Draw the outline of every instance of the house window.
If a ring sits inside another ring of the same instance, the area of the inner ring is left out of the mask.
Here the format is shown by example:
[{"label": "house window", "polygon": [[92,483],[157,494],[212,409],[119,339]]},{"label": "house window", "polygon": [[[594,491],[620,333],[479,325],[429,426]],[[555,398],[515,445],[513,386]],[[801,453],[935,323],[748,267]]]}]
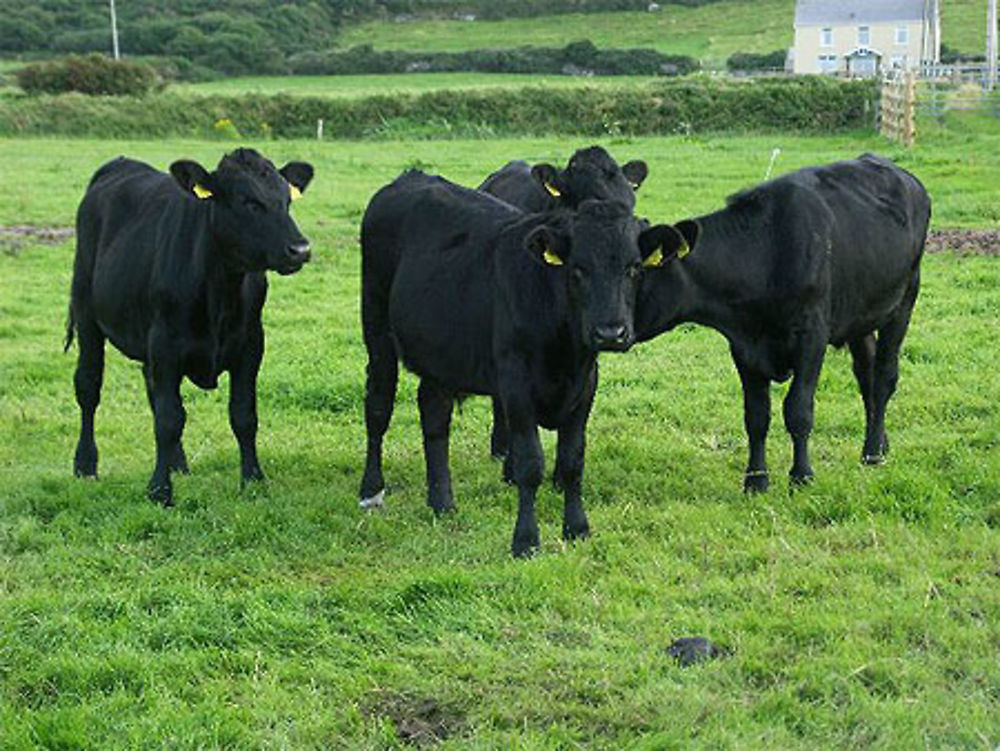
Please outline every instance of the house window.
[{"label": "house window", "polygon": [[865,47],[871,45],[871,35],[869,26],[858,26],[858,45]]},{"label": "house window", "polygon": [[905,45],[909,43],[909,28],[906,26],[900,26],[895,28],[895,43],[898,45]]},{"label": "house window", "polygon": [[820,42],[821,46],[826,47],[833,46],[833,29],[829,27],[821,29],[821,38]]},{"label": "house window", "polygon": [[837,55],[820,55],[818,58],[818,68],[821,73],[837,73],[839,67]]}]

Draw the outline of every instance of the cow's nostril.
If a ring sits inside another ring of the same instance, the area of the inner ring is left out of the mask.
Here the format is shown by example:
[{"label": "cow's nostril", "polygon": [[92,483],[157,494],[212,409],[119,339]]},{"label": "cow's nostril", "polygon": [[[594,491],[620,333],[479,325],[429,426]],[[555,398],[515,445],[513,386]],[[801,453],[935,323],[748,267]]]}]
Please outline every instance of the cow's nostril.
[{"label": "cow's nostril", "polygon": [[612,326],[606,326],[598,327],[595,333],[598,340],[602,342],[615,343],[624,341],[627,334],[627,328],[623,325],[614,325]]},{"label": "cow's nostril", "polygon": [[297,243],[299,244],[292,245],[287,248],[287,252],[289,256],[296,260],[307,261],[310,256],[310,243]]}]

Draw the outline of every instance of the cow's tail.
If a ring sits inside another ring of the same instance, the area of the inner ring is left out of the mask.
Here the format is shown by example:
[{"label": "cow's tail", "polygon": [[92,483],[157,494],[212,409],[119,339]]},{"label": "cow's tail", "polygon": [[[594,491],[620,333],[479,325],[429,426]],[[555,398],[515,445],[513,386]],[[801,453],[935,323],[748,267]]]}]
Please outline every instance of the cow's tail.
[{"label": "cow's tail", "polygon": [[68,351],[73,343],[75,331],[75,319],[73,313],[73,306],[71,302],[68,307],[66,331],[63,347],[64,353]]}]

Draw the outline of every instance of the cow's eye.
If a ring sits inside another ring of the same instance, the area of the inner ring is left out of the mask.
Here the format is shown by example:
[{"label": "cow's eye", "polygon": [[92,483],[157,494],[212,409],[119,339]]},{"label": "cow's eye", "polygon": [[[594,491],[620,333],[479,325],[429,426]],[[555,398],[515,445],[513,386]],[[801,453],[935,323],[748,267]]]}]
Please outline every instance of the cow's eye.
[{"label": "cow's eye", "polygon": [[631,265],[627,268],[626,273],[629,278],[633,280],[639,278],[642,272],[642,265],[638,263]]},{"label": "cow's eye", "polygon": [[263,213],[266,209],[263,203],[256,199],[251,197],[245,197],[243,203],[252,213]]},{"label": "cow's eye", "polygon": [[582,267],[578,266],[574,266],[571,270],[571,277],[574,281],[578,283],[582,282],[586,279],[587,273]]}]

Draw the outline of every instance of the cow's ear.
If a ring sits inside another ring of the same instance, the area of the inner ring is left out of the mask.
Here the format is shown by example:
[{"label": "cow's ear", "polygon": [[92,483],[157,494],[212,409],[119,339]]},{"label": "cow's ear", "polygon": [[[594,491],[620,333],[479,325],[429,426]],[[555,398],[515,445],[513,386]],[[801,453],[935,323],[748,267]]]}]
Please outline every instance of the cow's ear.
[{"label": "cow's ear", "polygon": [[212,175],[196,162],[191,160],[178,160],[170,165],[170,173],[185,192],[191,193],[202,199],[211,197],[217,192]]},{"label": "cow's ear", "polygon": [[310,164],[303,162],[290,162],[279,170],[279,172],[289,184],[292,200],[296,200],[306,189],[313,177],[314,172],[313,168]]},{"label": "cow's ear", "polygon": [[627,163],[622,167],[622,171],[625,177],[634,191],[638,189],[644,181],[648,175],[648,166],[643,160],[634,160]]},{"label": "cow's ear", "polygon": [[640,234],[639,241],[640,254],[645,268],[658,268],[662,267],[675,258],[683,258],[690,250],[690,246],[684,234],[678,229],[670,225],[656,225],[646,229]]},{"label": "cow's ear", "polygon": [[550,164],[544,163],[533,165],[531,171],[532,177],[544,188],[549,195],[558,198],[564,193],[564,183],[556,167]]},{"label": "cow's ear", "polygon": [[567,244],[563,236],[549,227],[543,225],[535,228],[529,232],[524,241],[524,247],[535,261],[543,265],[552,266],[561,266],[565,264]]}]

